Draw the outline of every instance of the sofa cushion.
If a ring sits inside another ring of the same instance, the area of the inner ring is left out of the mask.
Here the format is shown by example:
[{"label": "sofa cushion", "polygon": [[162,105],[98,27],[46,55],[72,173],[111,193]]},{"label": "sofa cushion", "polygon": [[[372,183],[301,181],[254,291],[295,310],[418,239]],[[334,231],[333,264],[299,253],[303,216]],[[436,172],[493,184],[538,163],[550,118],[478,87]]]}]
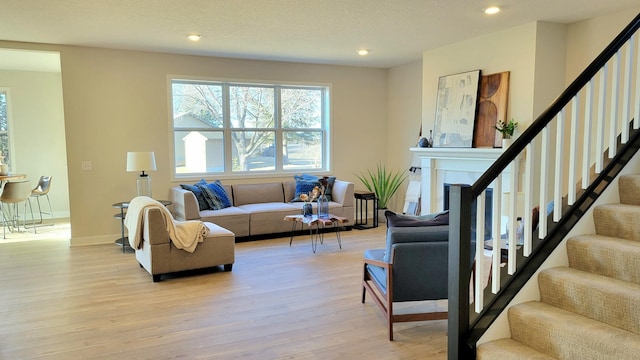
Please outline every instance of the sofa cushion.
[{"label": "sofa cushion", "polygon": [[193,185],[187,184],[180,184],[180,187],[185,190],[191,191],[195,196],[198,203],[199,209],[200,211],[209,209],[209,205],[205,199],[202,190],[197,187],[196,185],[201,185],[206,184],[206,181],[203,179],[197,183]]},{"label": "sofa cushion", "polygon": [[252,204],[276,202],[285,202],[284,195],[283,186],[281,182],[276,183],[248,184],[238,184],[232,185],[234,201],[234,206],[239,206],[247,204]]}]

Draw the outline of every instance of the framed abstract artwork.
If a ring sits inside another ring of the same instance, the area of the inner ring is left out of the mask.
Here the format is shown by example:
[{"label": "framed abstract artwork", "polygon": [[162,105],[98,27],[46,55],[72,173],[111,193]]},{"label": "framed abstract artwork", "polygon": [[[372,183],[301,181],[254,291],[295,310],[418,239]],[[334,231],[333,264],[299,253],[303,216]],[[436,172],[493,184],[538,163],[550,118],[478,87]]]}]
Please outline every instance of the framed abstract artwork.
[{"label": "framed abstract artwork", "polygon": [[480,74],[480,70],[476,70],[467,72],[440,77],[438,82],[437,97],[435,121],[433,135],[433,147],[472,147],[474,131]]}]

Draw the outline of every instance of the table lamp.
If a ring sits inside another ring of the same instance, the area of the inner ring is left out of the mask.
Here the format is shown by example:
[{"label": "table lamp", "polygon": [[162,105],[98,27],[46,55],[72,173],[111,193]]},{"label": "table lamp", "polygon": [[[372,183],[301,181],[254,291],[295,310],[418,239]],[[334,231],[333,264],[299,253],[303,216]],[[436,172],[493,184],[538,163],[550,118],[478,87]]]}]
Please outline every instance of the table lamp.
[{"label": "table lamp", "polygon": [[156,164],[154,152],[127,152],[127,172],[135,172],[139,171],[141,172],[137,180],[137,196],[145,196],[152,197],[151,179],[149,175],[144,172],[147,171],[156,171]]}]

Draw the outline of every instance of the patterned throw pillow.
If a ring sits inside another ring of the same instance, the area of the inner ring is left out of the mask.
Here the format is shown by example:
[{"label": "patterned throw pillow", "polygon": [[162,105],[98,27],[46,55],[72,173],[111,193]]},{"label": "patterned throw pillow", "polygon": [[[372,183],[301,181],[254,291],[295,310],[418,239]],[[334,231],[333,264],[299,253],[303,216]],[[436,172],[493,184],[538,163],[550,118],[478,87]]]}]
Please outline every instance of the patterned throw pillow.
[{"label": "patterned throw pillow", "polygon": [[197,183],[193,185],[187,184],[180,184],[180,187],[185,190],[191,191],[196,197],[200,211],[209,209],[209,205],[207,201],[206,201],[202,192],[196,185],[201,185],[206,184],[206,181],[203,179]]},{"label": "patterned throw pillow", "polygon": [[221,200],[223,208],[230,207],[232,206],[231,200],[226,191],[220,180],[216,180],[212,183],[207,184],[210,189],[214,191],[219,199]]},{"label": "patterned throw pillow", "polygon": [[294,175],[294,179],[296,180],[296,187],[294,199],[290,202],[303,202],[300,198],[300,194],[310,194],[315,186],[320,186],[320,182],[316,176],[305,174],[301,175]]},{"label": "patterned throw pillow", "polygon": [[199,184],[196,184],[196,187],[202,191],[204,198],[208,205],[208,209],[213,210],[219,210],[231,206],[230,201],[221,183],[217,179],[217,181],[203,185]]}]

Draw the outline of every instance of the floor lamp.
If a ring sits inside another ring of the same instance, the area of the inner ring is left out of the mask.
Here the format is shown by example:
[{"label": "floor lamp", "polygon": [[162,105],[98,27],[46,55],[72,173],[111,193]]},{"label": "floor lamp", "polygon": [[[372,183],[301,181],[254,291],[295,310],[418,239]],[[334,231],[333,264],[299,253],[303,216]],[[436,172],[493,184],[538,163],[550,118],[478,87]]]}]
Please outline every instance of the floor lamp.
[{"label": "floor lamp", "polygon": [[149,175],[144,172],[147,171],[156,171],[156,164],[154,152],[127,152],[127,172],[135,172],[139,171],[141,172],[137,180],[137,196],[145,196],[152,197],[151,179]]}]

